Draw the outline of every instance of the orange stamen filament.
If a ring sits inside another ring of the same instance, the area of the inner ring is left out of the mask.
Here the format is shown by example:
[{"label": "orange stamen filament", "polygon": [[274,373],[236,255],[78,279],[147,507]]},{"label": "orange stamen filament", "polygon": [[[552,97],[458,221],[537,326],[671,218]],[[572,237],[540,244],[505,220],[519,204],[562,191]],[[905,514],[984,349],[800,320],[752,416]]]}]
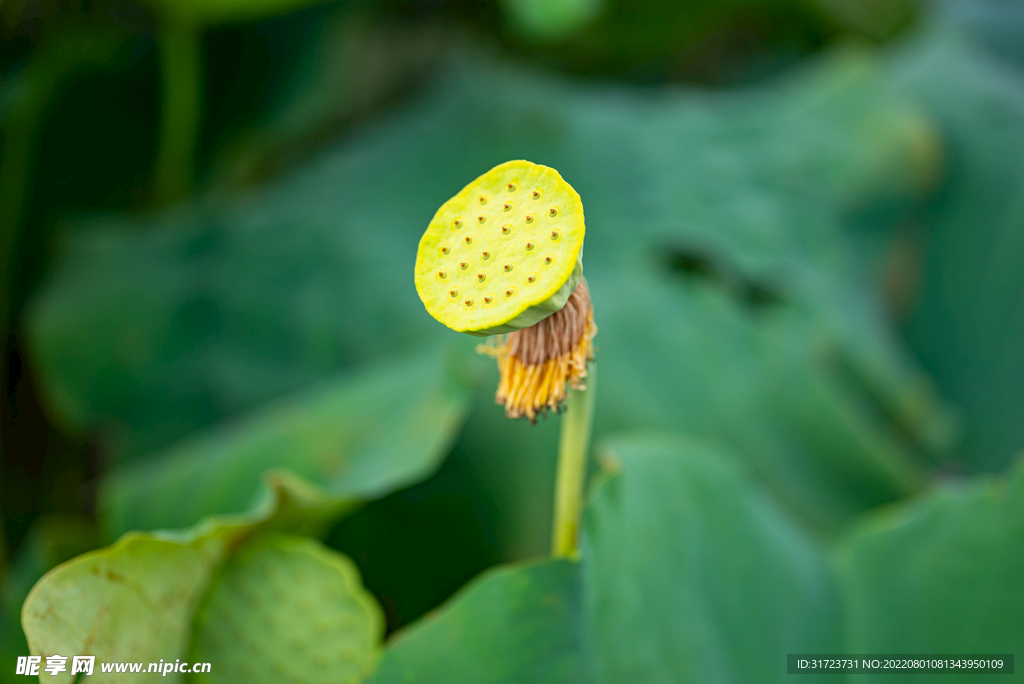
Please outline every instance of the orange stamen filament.
[{"label": "orange stamen filament", "polygon": [[585,280],[581,279],[579,286],[571,295],[563,308],[532,326],[509,334],[496,336],[492,343],[480,345],[478,351],[495,357],[498,362],[500,377],[495,403],[505,406],[506,415],[511,418],[525,417],[535,423],[537,416],[549,410],[560,411],[567,396],[567,384],[578,390],[586,389],[583,380],[587,375],[587,362],[593,360],[594,347],[592,341],[597,332],[589,290]]}]

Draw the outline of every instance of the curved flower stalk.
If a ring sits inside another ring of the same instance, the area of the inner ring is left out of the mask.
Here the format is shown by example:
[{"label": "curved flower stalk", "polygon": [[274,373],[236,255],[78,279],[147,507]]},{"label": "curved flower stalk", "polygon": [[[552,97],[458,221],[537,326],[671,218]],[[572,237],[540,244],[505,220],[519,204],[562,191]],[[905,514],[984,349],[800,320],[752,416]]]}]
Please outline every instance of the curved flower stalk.
[{"label": "curved flower stalk", "polygon": [[575,553],[595,389],[592,370],[588,380],[588,362],[593,361],[595,325],[589,289],[583,275],[582,252],[585,229],[583,209],[579,195],[554,169],[519,159],[498,165],[469,184],[439,208],[420,241],[415,268],[416,288],[428,312],[453,330],[477,336],[497,336],[477,349],[497,359],[500,376],[496,399],[510,418],[526,418],[532,422],[550,410],[567,413],[562,422],[553,537],[554,554],[566,557]]}]

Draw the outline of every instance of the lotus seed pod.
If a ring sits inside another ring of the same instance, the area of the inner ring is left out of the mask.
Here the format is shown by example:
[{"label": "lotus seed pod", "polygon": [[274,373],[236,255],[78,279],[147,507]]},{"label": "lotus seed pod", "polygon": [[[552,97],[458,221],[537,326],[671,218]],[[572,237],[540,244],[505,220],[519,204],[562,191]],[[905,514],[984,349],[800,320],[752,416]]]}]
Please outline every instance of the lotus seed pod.
[{"label": "lotus seed pod", "polygon": [[439,208],[420,241],[415,268],[415,286],[429,314],[456,331],[482,336],[511,332],[531,326],[563,308],[582,278],[582,252],[585,230],[582,202],[574,189],[552,168],[521,160],[504,162],[477,178]]},{"label": "lotus seed pod", "polygon": [[311,539],[269,534],[249,543],[229,561],[208,591],[196,614],[190,661],[214,663],[210,673],[190,675],[192,681],[208,684],[243,681],[253,684],[289,682],[323,683],[327,671],[332,682],[362,681],[374,667],[383,635],[383,617],[373,597],[363,588],[356,568],[347,558]]}]

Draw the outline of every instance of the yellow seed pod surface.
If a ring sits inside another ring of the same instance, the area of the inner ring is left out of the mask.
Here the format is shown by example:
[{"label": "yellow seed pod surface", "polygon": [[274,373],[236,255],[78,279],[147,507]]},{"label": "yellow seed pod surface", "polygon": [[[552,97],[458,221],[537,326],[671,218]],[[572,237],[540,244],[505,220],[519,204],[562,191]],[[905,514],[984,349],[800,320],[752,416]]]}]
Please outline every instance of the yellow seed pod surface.
[{"label": "yellow seed pod surface", "polygon": [[451,329],[476,335],[498,334],[528,327],[563,307],[582,275],[582,252],[585,230],[582,202],[577,192],[554,169],[518,159],[503,163],[477,178],[439,208],[420,241],[415,268],[416,288],[428,312]]}]

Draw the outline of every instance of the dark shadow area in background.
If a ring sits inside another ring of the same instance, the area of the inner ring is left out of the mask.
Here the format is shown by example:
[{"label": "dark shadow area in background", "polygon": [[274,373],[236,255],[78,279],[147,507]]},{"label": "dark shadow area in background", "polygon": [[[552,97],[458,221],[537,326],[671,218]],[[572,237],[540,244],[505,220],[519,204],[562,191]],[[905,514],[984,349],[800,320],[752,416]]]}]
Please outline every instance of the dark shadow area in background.
[{"label": "dark shadow area in background", "polygon": [[439,605],[479,572],[499,561],[496,551],[499,512],[492,498],[473,471],[469,456],[457,445],[434,476],[424,482],[372,502],[336,526],[326,539],[327,544],[351,557],[362,572],[364,585],[376,595],[384,609],[389,634]]},{"label": "dark shadow area in background", "polygon": [[119,49],[113,63],[121,69],[82,67],[76,78],[59,84],[45,110],[43,122],[34,135],[38,165],[30,167],[29,192],[23,211],[24,227],[14,245],[17,257],[11,260],[8,297],[15,326],[5,343],[4,392],[0,398],[4,468],[0,496],[5,516],[8,557],[15,555],[32,521],[40,514],[56,512],[94,512],[84,484],[99,474],[97,446],[71,441],[48,417],[33,376],[30,355],[26,354],[19,319],[27,300],[44,275],[65,221],[100,212],[117,212],[137,207],[143,202],[154,150],[157,114],[155,86],[156,60],[153,43],[145,37],[134,37]]}]

